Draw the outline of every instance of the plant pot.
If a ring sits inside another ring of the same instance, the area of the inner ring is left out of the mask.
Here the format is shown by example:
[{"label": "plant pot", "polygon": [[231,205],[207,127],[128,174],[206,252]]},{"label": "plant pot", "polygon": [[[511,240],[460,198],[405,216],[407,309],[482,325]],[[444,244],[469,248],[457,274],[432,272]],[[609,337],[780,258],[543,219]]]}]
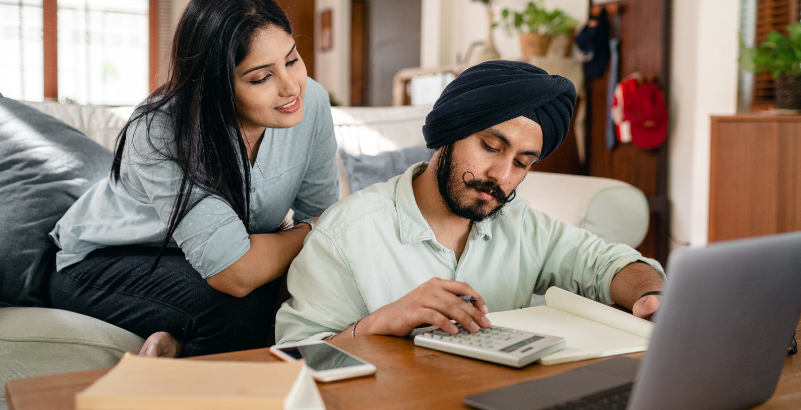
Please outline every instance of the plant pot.
[{"label": "plant pot", "polygon": [[780,77],[774,80],[775,84],[777,107],[778,109],[793,110],[801,110],[801,75],[794,75],[782,74]]},{"label": "plant pot", "polygon": [[547,54],[551,39],[551,35],[543,35],[535,33],[521,33],[520,36],[521,51],[522,57],[543,56]]}]

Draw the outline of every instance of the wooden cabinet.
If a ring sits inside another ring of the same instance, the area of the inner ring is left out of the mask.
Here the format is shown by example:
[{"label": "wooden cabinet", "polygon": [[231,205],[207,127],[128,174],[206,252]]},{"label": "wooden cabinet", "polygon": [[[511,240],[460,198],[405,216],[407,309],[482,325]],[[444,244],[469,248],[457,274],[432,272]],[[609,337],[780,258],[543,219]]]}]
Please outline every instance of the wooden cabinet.
[{"label": "wooden cabinet", "polygon": [[801,116],[738,115],[712,117],[711,141],[709,229],[708,238],[710,242],[801,230]]}]

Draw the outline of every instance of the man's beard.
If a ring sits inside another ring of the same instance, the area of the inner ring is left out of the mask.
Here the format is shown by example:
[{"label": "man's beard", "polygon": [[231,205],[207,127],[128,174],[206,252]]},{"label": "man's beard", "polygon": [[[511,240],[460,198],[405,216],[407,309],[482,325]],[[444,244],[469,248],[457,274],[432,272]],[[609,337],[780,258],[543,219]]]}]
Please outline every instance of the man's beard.
[{"label": "man's beard", "polygon": [[[516,194],[515,189],[507,196],[498,185],[488,180],[479,180],[469,171],[458,176],[452,155],[454,143],[443,147],[438,158],[436,174],[439,191],[444,203],[451,213],[474,222],[480,222],[488,218],[492,219],[500,212],[505,205],[513,200]],[[471,199],[466,195],[469,188],[491,193],[500,205],[489,211],[484,210],[488,202],[479,198]],[[468,173],[472,176],[468,182],[465,177]]]}]

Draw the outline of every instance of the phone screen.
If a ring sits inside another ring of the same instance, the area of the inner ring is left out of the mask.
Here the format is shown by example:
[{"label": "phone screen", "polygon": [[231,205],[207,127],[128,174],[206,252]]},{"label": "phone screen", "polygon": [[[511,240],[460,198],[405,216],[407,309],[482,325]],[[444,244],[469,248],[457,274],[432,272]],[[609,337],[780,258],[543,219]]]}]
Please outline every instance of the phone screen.
[{"label": "phone screen", "polygon": [[356,366],[365,364],[364,362],[326,343],[320,343],[294,347],[280,348],[279,350],[296,359],[305,359],[307,365],[314,370],[318,371],[342,368]]}]

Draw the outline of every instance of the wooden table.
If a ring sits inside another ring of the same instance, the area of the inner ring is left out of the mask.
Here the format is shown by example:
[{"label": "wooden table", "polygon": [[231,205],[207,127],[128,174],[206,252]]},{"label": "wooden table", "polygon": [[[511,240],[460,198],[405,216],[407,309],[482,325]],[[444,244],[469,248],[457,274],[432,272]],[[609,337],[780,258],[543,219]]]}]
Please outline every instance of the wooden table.
[{"label": "wooden table", "polygon": [[[411,340],[388,337],[371,336],[352,339],[335,340],[334,344],[375,365],[378,369],[376,376],[338,382],[317,384],[328,409],[429,409],[466,409],[462,397],[488,390],[557,374],[567,370],[593,363],[598,360],[584,361],[552,366],[533,365],[518,370],[464,358],[414,346]],[[10,410],[73,410],[75,395],[110,370],[100,369],[10,381],[6,385],[6,396]],[[761,409],[801,409],[801,354],[787,357],[776,392],[771,400],[756,408]],[[266,348],[247,351],[201,357],[196,360],[276,361]],[[628,355],[639,358],[640,354]]]}]

